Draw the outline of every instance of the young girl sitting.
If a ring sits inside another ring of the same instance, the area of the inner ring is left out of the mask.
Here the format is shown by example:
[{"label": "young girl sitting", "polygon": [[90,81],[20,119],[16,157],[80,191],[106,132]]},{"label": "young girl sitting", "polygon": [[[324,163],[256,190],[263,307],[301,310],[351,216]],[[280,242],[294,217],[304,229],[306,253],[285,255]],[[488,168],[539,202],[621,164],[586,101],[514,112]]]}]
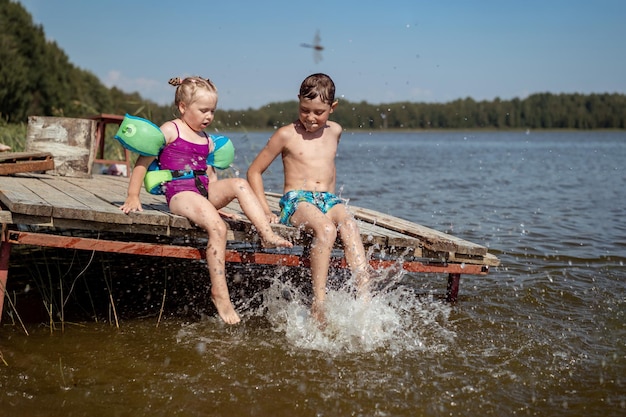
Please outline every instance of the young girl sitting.
[{"label": "young girl sitting", "polygon": [[[227,226],[220,216],[219,210],[236,198],[245,214],[256,228],[265,247],[289,247],[293,245],[273,232],[258,199],[246,180],[241,178],[218,179],[215,169],[207,164],[207,157],[214,147],[211,139],[204,131],[213,121],[218,97],[216,88],[210,80],[197,77],[188,77],[184,79],[174,78],[168,82],[176,87],[175,104],[181,117],[164,123],[160,128],[164,135],[166,143],[159,156],[160,169],[193,171],[199,174],[187,179],[177,179],[164,184],[164,192],[171,212],[186,217],[193,223],[206,230],[208,237],[206,257],[211,281],[211,296],[220,317],[226,324],[235,324],[241,321],[231,302],[226,281],[225,256],[227,237]],[[139,195],[148,167],[156,157],[150,156],[139,156],[130,178],[127,199],[120,208],[125,213],[142,211]]]}]

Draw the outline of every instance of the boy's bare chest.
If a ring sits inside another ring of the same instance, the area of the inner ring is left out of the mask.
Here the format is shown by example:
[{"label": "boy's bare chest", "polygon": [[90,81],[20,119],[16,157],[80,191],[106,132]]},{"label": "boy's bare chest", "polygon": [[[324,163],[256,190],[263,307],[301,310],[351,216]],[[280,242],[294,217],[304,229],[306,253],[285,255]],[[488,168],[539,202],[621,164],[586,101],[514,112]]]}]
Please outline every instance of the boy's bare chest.
[{"label": "boy's bare chest", "polygon": [[309,140],[300,138],[297,140],[291,141],[286,148],[286,152],[285,155],[289,155],[297,159],[302,158],[313,158],[317,159],[334,158],[337,152],[337,141],[332,139],[320,138]]}]

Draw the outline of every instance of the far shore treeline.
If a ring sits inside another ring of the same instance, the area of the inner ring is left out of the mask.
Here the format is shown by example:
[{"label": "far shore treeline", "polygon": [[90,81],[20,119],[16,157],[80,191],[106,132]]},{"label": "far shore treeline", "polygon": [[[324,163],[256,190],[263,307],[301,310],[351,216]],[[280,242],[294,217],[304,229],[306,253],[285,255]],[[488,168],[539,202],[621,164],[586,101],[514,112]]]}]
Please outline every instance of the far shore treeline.
[{"label": "far shore treeline", "polygon": [[[0,125],[24,124],[30,115],[49,116],[82,117],[103,113],[122,114],[128,113],[147,118],[159,125],[173,117],[172,105],[163,106],[143,98],[137,93],[130,93],[104,86],[94,74],[73,65],[59,45],[46,39],[42,26],[34,24],[31,16],[21,5],[10,0],[0,0]],[[583,94],[553,94],[544,92],[531,95],[523,99],[476,101],[469,97],[445,103],[401,102],[378,104],[341,100],[332,118],[349,130],[409,129],[626,129],[626,95],[613,93]],[[295,101],[269,103],[258,109],[232,110],[218,109],[213,126],[223,131],[244,129],[251,130],[270,130],[297,119],[297,105]]]}]

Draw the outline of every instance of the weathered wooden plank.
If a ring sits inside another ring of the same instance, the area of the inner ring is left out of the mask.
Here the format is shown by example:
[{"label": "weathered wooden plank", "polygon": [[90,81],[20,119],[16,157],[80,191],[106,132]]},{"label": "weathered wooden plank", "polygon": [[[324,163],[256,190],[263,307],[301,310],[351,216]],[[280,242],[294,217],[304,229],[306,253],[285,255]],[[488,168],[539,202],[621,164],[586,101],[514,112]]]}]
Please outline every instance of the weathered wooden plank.
[{"label": "weathered wooden plank", "polygon": [[50,179],[42,179],[38,182],[36,181],[32,182],[38,184],[36,192],[43,196],[50,202],[54,201],[53,217],[58,218],[74,219],[107,223],[117,223],[128,224],[132,222],[125,214],[110,204],[97,197],[93,193],[75,185],[61,177]]},{"label": "weathered wooden plank", "polygon": [[[142,188],[140,192],[140,198],[142,205],[143,212],[129,213],[128,215],[132,217],[135,223],[160,225],[167,221],[170,226],[175,229],[190,230],[197,228],[197,226],[193,225],[187,218],[173,214],[169,210],[164,195],[154,195],[149,193]],[[125,197],[127,193],[128,182],[127,178],[103,175],[93,175],[96,180],[111,184],[117,190],[124,190],[121,194]]]},{"label": "weathered wooden plank", "polygon": [[84,204],[80,201],[75,199],[71,196],[49,185],[43,180],[30,179],[29,181],[24,180],[24,185],[53,207],[52,213],[52,217],[71,218],[76,219],[93,220],[94,213]]},{"label": "weathered wooden plank", "polygon": [[52,216],[53,206],[47,202],[38,195],[28,188],[29,179],[18,177],[16,178],[0,178],[0,200],[11,212],[36,216]]},{"label": "weathered wooden plank", "polygon": [[[407,239],[407,236],[397,232],[381,227],[378,225],[358,220],[356,220],[361,232],[364,243],[371,243],[377,240],[377,238],[381,237],[386,239],[384,243],[389,244],[388,240],[391,239],[397,240],[396,245],[402,245],[401,241]],[[412,245],[418,240],[413,238],[409,238],[406,243]]]},{"label": "weathered wooden plank", "polygon": [[[106,177],[111,177],[106,175],[94,175],[93,179],[77,178],[67,178],[66,181],[82,189],[87,193],[92,193],[104,203],[109,205],[109,212],[113,213],[117,223],[135,223],[152,225],[157,226],[169,226],[171,221],[171,214],[159,210],[155,210],[150,207],[144,207],[144,211],[137,213],[124,214],[119,207],[124,203],[120,196],[120,187],[116,186],[116,182],[108,181]],[[121,195],[125,196],[126,191]]]},{"label": "weathered wooden plank", "polygon": [[[97,188],[108,189],[108,194],[102,197],[118,206],[122,206],[126,199],[129,179],[124,177],[105,175],[94,175],[94,179],[100,184],[105,184]],[[154,195],[147,192],[142,188],[140,192],[140,198],[143,210],[142,214],[150,213],[150,209],[155,212],[150,214],[156,216],[160,213],[166,216],[168,223],[172,215],[169,211],[164,195]],[[164,220],[162,218],[159,222]]]},{"label": "weathered wooden plank", "polygon": [[9,224],[13,223],[13,217],[11,212],[7,210],[4,210],[0,209],[0,224]]},{"label": "weathered wooden plank", "polygon": [[426,248],[436,251],[441,251],[483,256],[487,254],[487,248],[442,232],[413,223],[406,220],[368,209],[357,207],[351,207],[357,219],[369,222],[419,239]]},{"label": "weathered wooden plank", "polygon": [[52,222],[50,226],[62,230],[66,229],[77,230],[83,230],[93,232],[104,232],[127,233],[160,236],[168,236],[171,234],[168,226],[143,225],[131,223],[122,224],[120,223],[110,223],[80,219],[56,218],[52,218]]},{"label": "weathered wooden plank", "polygon": [[11,220],[8,224],[24,225],[28,225],[46,227],[53,227],[52,217],[48,216],[38,216],[11,212]]},{"label": "weathered wooden plank", "polygon": [[494,255],[490,253],[487,253],[483,258],[481,264],[487,265],[490,266],[499,266],[500,264],[500,260]]}]

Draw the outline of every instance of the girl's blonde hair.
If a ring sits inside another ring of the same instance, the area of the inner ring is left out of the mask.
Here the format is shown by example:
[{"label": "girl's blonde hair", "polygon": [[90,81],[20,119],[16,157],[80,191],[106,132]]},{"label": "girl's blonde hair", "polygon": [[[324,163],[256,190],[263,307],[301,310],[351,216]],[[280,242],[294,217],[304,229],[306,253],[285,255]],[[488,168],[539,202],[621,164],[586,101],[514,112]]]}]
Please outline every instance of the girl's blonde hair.
[{"label": "girl's blonde hair", "polygon": [[213,83],[209,79],[205,79],[198,76],[192,76],[182,79],[178,77],[169,79],[169,84],[176,87],[175,98],[174,102],[177,108],[181,102],[182,103],[189,105],[194,102],[199,91],[203,90],[215,95],[217,100],[217,89]]}]

